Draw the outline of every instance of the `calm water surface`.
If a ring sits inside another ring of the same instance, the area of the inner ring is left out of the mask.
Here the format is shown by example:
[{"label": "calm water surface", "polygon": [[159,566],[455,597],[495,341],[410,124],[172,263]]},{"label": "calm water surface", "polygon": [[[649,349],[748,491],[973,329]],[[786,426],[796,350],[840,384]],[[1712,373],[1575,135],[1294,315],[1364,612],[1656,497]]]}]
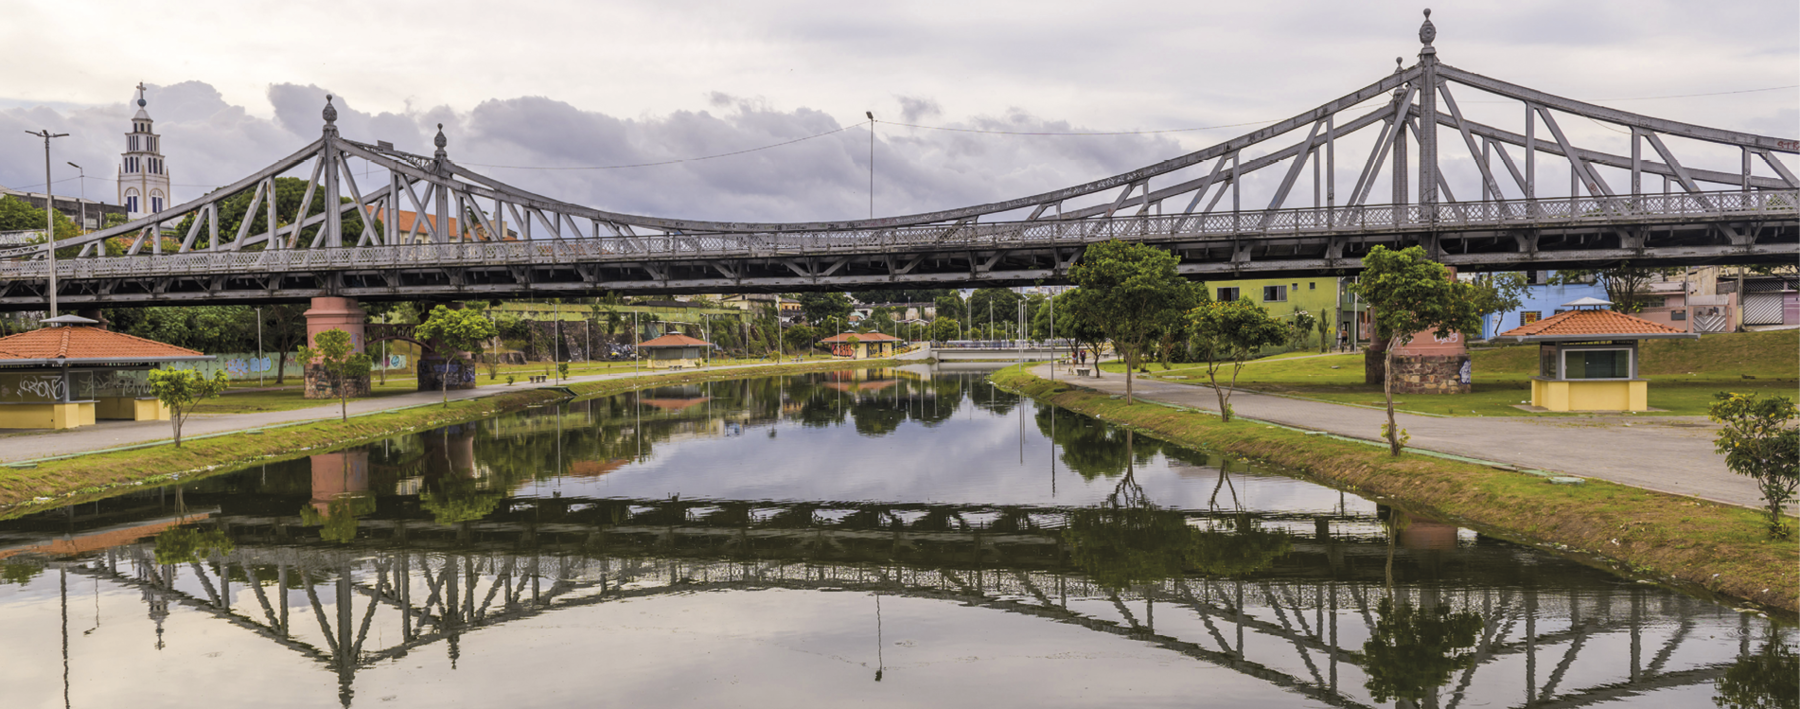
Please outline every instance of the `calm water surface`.
[{"label": "calm water surface", "polygon": [[1201,451],[1178,448],[995,390],[980,375],[919,368],[819,374],[671,388],[542,408],[0,523],[0,707],[996,706],[1376,707],[1793,706],[1795,633],[1761,618],[1643,584]]}]

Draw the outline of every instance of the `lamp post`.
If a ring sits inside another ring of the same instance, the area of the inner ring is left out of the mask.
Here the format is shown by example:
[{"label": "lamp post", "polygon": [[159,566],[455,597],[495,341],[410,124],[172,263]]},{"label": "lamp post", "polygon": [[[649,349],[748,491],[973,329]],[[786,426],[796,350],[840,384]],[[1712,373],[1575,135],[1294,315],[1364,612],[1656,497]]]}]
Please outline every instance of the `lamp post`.
[{"label": "lamp post", "polygon": [[78,227],[84,231],[88,228],[86,224],[85,215],[85,174],[83,168],[79,165],[72,162],[67,162],[67,164],[77,169],[79,176],[81,200],[79,204],[80,221]]},{"label": "lamp post", "polygon": [[869,173],[869,218],[873,219],[874,214],[873,205],[874,195],[873,191],[874,177],[874,171],[875,127],[876,121],[873,116],[871,111],[864,112],[870,123]]},{"label": "lamp post", "polygon": [[30,134],[44,139],[46,178],[45,206],[46,212],[46,239],[49,246],[46,252],[48,267],[48,279],[49,311],[51,319],[58,316],[57,290],[58,291],[55,259],[54,210],[53,197],[51,193],[51,172],[50,139],[69,136],[65,133],[51,133],[47,128],[37,132],[25,131]]}]

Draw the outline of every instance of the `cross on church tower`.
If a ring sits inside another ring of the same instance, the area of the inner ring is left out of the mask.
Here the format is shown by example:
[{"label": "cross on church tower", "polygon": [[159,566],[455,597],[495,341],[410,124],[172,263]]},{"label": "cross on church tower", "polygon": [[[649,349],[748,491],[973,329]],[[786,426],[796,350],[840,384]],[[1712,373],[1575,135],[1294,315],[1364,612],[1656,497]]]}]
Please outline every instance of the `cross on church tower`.
[{"label": "cross on church tower", "polygon": [[136,87],[138,108],[132,120],[132,130],[126,134],[126,150],[122,155],[118,178],[119,204],[124,205],[131,219],[160,212],[166,208],[170,195],[170,180],[160,148],[160,136],[153,131],[153,121],[147,112],[146,87],[141,81]]}]

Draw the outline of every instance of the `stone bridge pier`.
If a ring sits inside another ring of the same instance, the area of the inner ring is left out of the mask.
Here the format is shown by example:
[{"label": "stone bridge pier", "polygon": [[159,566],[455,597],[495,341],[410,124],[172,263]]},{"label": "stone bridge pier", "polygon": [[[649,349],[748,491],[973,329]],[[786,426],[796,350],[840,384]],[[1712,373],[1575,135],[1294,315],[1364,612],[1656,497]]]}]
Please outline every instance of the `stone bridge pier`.
[{"label": "stone bridge pier", "polygon": [[[305,313],[308,345],[316,347],[318,334],[336,329],[349,333],[353,352],[364,352],[366,312],[360,308],[355,299],[342,297],[313,297],[311,306]],[[322,366],[316,362],[306,362],[304,366],[304,398],[337,398],[338,394]],[[370,393],[370,379],[367,374],[345,382],[349,397],[365,396]]]}]

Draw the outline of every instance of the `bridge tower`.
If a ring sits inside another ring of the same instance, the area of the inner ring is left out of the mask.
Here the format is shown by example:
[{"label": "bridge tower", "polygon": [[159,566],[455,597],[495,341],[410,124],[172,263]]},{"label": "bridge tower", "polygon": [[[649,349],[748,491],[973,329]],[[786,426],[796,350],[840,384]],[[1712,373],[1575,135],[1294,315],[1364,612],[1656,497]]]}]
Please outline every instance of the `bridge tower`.
[{"label": "bridge tower", "polygon": [[[364,352],[366,313],[353,298],[329,296],[311,298],[311,307],[304,313],[307,323],[307,338],[309,346],[317,347],[316,336],[333,329],[341,329],[349,334],[353,352]],[[332,97],[327,95],[327,104],[322,111],[324,149],[321,154],[323,179],[322,198],[326,204],[337,204],[339,192],[336,166],[333,162],[337,153],[332,143],[339,139],[335,123],[338,113],[332,103]],[[305,362],[304,398],[336,398],[337,394],[320,364]],[[327,218],[323,223],[324,246],[341,247],[341,220]],[[370,391],[370,377],[364,375],[346,383],[350,396],[366,396]]]},{"label": "bridge tower", "polygon": [[138,109],[132,120],[132,131],[126,134],[126,150],[122,155],[117,182],[119,204],[124,205],[132,219],[163,211],[169,205],[170,191],[170,180],[160,148],[160,136],[153,132],[153,120],[146,111],[145,87],[141,82],[136,88],[139,94],[136,102]]}]

